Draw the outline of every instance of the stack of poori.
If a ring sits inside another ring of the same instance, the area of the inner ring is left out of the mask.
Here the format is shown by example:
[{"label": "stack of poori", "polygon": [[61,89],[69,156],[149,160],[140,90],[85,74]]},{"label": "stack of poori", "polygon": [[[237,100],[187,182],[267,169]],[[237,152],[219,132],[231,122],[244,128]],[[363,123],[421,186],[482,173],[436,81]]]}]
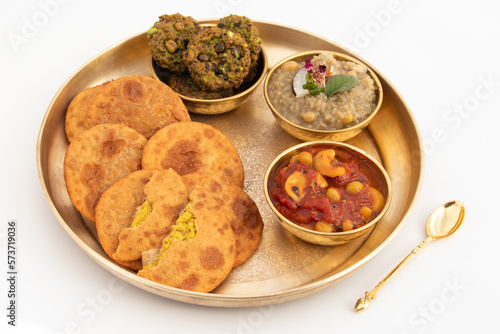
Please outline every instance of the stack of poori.
[{"label": "stack of poori", "polygon": [[178,288],[201,292],[209,292],[219,285],[234,267],[246,261],[259,245],[263,226],[262,218],[255,203],[243,190],[244,170],[240,157],[231,142],[215,127],[203,123],[193,122],[178,95],[160,81],[142,75],[130,75],[83,90],[71,102],[66,115],[66,133],[70,143],[64,161],[64,175],[69,196],[76,208],[89,220],[95,222],[99,239],[105,252],[120,265],[138,271],[138,275],[156,282]]},{"label": "stack of poori", "polygon": [[251,81],[257,75],[257,68],[261,50],[261,40],[257,27],[246,16],[231,15],[221,18],[216,26],[202,27],[194,18],[177,13],[169,15],[162,15],[148,31],[148,40],[152,57],[157,64],[170,72],[167,84],[175,91],[188,97],[204,99],[215,99],[231,96],[245,82]]}]

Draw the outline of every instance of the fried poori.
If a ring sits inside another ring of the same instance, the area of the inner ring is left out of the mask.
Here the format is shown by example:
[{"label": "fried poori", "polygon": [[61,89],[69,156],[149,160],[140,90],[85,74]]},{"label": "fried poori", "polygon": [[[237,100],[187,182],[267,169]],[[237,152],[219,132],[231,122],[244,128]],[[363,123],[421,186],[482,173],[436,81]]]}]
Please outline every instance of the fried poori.
[{"label": "fried poori", "polygon": [[144,137],[149,138],[157,131],[165,126],[173,123],[190,121],[190,117],[187,110],[179,96],[169,87],[161,81],[142,75],[130,75],[116,79],[108,84],[97,94],[85,116],[84,123],[84,128],[89,128],[98,124],[107,123],[115,123],[127,125],[142,134]]},{"label": "fried poori", "polygon": [[180,122],[166,126],[151,137],[144,149],[142,161],[142,168],[155,170],[173,168],[180,176],[196,172],[204,172],[216,175],[233,182],[243,188],[244,178],[244,168],[238,153],[230,141],[221,131],[210,125],[197,122]]},{"label": "fried poori", "polygon": [[141,158],[147,139],[135,130],[120,124],[102,124],[89,129],[77,136],[69,146],[64,159],[64,177],[69,196],[75,207],[87,218],[91,221],[95,221],[95,206],[102,192],[115,181],[141,168]]},{"label": "fried poori", "polygon": [[71,143],[76,136],[85,130],[85,117],[93,101],[97,95],[109,81],[104,83],[96,86],[89,87],[85,89],[79,93],[73,98],[68,107],[65,119],[65,130],[68,141]]},{"label": "fried poori", "polygon": [[197,172],[182,176],[182,179],[187,188],[188,192],[192,192],[200,183],[207,182],[211,180],[217,180],[221,186],[220,192],[224,199],[230,203],[232,214],[230,223],[234,234],[236,250],[235,267],[245,262],[254,252],[260,244],[263,228],[263,221],[259,211],[255,203],[251,198],[244,190],[233,183],[226,180],[221,180],[220,178],[206,173]]},{"label": "fried poori", "polygon": [[115,182],[103,192],[95,208],[95,222],[99,240],[104,250],[108,256],[124,266],[137,271],[142,268],[141,260],[131,261],[118,261],[113,256],[117,249],[119,242],[118,235],[122,230],[131,226],[131,223],[138,214],[138,211],[147,199],[144,189],[145,185],[149,182],[154,171],[150,171],[138,170],[120,179]]},{"label": "fried poori", "polygon": [[190,202],[183,211],[173,228],[173,232],[165,238],[163,245],[160,249],[145,254],[144,268],[138,272],[138,276],[173,287],[198,292],[210,292],[225,279],[233,267],[235,256],[235,242],[230,222],[231,209],[230,204],[221,193],[222,185],[216,181],[212,181],[199,184],[190,196]]},{"label": "fried poori", "polygon": [[174,171],[170,169],[168,170],[159,170],[154,172],[148,183],[144,185],[142,192],[147,196],[144,202],[137,208],[135,218],[139,216],[139,220],[135,219],[130,221],[130,225],[121,230],[118,235],[119,244],[112,258],[118,261],[132,261],[141,259],[143,252],[161,247],[163,239],[167,236],[183,208],[189,203],[189,195],[180,176]]}]

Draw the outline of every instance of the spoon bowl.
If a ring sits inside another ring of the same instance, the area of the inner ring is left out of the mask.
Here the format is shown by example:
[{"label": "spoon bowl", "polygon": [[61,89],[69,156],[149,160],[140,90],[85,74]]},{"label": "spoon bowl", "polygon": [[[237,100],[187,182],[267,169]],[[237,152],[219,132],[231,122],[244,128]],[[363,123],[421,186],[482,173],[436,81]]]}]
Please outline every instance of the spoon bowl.
[{"label": "spoon bowl", "polygon": [[426,225],[426,228],[428,236],[434,239],[438,239],[446,237],[454,233],[460,226],[463,221],[465,213],[465,207],[461,202],[457,201],[450,201],[440,206],[430,215]]},{"label": "spoon bowl", "polygon": [[427,238],[420,244],[398,265],[372,290],[365,293],[365,297],[359,299],[355,306],[355,310],[358,312],[367,308],[370,304],[370,300],[375,299],[377,293],[387,282],[398,271],[424,247],[431,241],[447,237],[454,233],[461,225],[464,219],[465,213],[465,205],[457,200],[444,203],[433,211],[429,217],[426,224]]}]

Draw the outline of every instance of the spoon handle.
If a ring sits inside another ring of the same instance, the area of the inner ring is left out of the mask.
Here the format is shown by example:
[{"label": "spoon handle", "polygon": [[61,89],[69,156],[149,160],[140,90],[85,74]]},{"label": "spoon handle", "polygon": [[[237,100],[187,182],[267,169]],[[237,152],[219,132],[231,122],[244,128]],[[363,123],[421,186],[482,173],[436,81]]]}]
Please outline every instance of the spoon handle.
[{"label": "spoon handle", "polygon": [[383,286],[408,262],[423,248],[431,241],[435,239],[428,237],[416,247],[412,251],[407,257],[402,261],[372,290],[365,293],[365,297],[358,300],[356,304],[355,309],[357,312],[361,311],[365,309],[369,306],[370,300],[375,299],[376,295]]}]

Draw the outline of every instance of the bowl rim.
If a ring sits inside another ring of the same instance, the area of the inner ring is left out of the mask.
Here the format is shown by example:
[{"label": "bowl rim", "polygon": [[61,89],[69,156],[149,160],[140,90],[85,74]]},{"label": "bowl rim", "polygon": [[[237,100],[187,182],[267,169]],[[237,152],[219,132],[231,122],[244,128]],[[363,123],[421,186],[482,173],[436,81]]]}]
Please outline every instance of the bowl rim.
[{"label": "bowl rim", "polygon": [[[383,100],[383,88],[379,78],[370,66],[366,65],[365,63],[358,59],[343,53],[335,51],[317,49],[319,50],[313,50],[305,51],[293,54],[282,59],[278,62],[270,69],[264,82],[264,93],[265,99],[274,116],[296,129],[303,131],[321,134],[338,134],[351,132],[366,127],[375,116],[381,108]],[[336,58],[345,58],[340,60],[344,60],[351,61],[364,66],[368,69],[368,72],[374,81],[378,89],[378,95],[377,104],[369,116],[362,121],[352,126],[349,126],[345,128],[333,130],[324,130],[308,128],[291,121],[276,110],[269,98],[268,91],[269,82],[276,69],[286,62],[291,60],[298,59],[309,56],[314,56],[322,53],[327,53],[331,54]]]},{"label": "bowl rim", "polygon": [[[353,234],[357,234],[365,230],[369,230],[384,216],[391,204],[392,200],[392,184],[389,176],[383,165],[371,155],[360,148],[350,144],[328,140],[319,140],[315,141],[309,141],[300,143],[285,150],[275,157],[268,167],[265,174],[263,184],[266,201],[271,209],[278,218],[281,224],[285,224],[301,231],[314,235],[325,237],[333,237],[348,236]],[[387,195],[384,206],[378,215],[370,222],[359,228],[347,231],[331,232],[321,232],[305,228],[293,222],[279,213],[271,200],[268,189],[268,181],[272,172],[280,161],[292,152],[304,147],[313,146],[317,145],[328,145],[340,147],[354,152],[365,157],[376,166],[378,170],[382,175],[387,187]]]},{"label": "bowl rim", "polygon": [[[264,79],[268,71],[268,59],[267,54],[262,44],[261,45],[261,50],[259,60],[262,59],[262,70],[259,77],[255,81],[251,86],[244,90],[238,93],[224,98],[212,99],[202,99],[189,97],[185,95],[176,92],[176,94],[184,100],[195,103],[206,103],[213,104],[228,101],[242,97],[243,97],[252,92],[253,92]],[[151,57],[151,72],[154,78],[161,81],[158,76],[153,65],[155,61],[153,57]]]}]

